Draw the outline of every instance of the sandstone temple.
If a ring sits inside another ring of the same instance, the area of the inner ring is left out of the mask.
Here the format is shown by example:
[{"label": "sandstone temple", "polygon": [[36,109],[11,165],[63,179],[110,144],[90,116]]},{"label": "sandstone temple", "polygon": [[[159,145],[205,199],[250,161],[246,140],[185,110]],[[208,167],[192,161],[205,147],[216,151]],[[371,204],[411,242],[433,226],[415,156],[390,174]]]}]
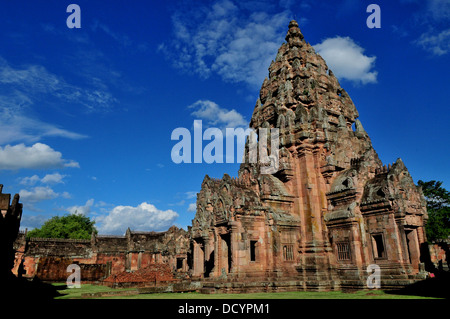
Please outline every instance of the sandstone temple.
[{"label": "sandstone temple", "polygon": [[422,277],[420,254],[421,246],[426,242],[424,227],[427,219],[426,202],[401,159],[387,166],[382,163],[373,147],[370,138],[358,119],[358,112],[346,91],[342,88],[322,57],[305,40],[296,22],[291,20],[286,37],[269,69],[269,76],[263,82],[250,124],[254,130],[262,128],[279,128],[279,170],[271,175],[261,173],[261,166],[244,161],[235,180],[226,175],[219,181],[206,176],[197,199],[197,213],[190,230],[193,246],[193,276],[219,278],[224,282],[243,281],[274,281],[314,289],[365,286],[368,266],[374,263],[380,267],[385,286],[405,284]]},{"label": "sandstone temple", "polygon": [[47,280],[60,280],[68,263],[77,262],[84,270],[83,280],[100,281],[123,272],[131,273],[156,264],[166,264],[176,275],[173,279],[201,282],[203,288],[222,291],[325,290],[356,288],[367,288],[368,268],[377,265],[381,276],[381,288],[401,287],[426,278],[424,258],[430,255],[424,228],[427,220],[426,202],[420,188],[416,186],[404,163],[399,158],[395,163],[384,165],[373,148],[371,141],[358,118],[358,111],[350,98],[324,60],[304,38],[296,21],[291,21],[286,37],[269,69],[269,76],[263,82],[250,123],[251,129],[278,128],[279,148],[268,150],[279,159],[278,170],[272,174],[263,174],[264,164],[243,162],[235,179],[225,174],[221,180],[205,177],[197,197],[197,212],[188,231],[174,227],[163,233],[126,232],[125,236],[93,236],[91,240],[26,239],[22,233],[15,242],[16,255],[15,274],[23,267],[25,276],[38,275]]}]

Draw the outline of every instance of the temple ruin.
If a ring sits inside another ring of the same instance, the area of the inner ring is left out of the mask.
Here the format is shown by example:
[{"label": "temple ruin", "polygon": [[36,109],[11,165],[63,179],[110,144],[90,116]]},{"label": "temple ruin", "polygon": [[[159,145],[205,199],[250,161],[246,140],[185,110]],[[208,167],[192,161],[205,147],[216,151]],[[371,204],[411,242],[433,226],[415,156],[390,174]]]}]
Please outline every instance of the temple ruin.
[{"label": "temple ruin", "polygon": [[[250,123],[251,128],[279,128],[279,147],[277,155],[279,159],[279,171],[270,175],[261,173],[262,165],[249,163],[248,159],[241,164],[237,179],[226,175],[220,180],[205,177],[197,201],[197,212],[190,230],[193,248],[192,275],[209,281],[212,288],[238,290],[249,285],[261,287],[273,285],[320,290],[366,287],[368,265],[375,264],[381,268],[382,287],[403,286],[425,277],[420,258],[421,247],[426,242],[424,226],[427,219],[426,202],[421,190],[415,184],[401,159],[387,166],[382,163],[374,149],[367,133],[358,119],[358,113],[352,101],[324,60],[304,38],[296,21],[291,21],[286,37],[269,69],[269,77],[264,80]],[[248,140],[246,150],[248,156]]]},{"label": "temple ruin", "polygon": [[[236,178],[225,175],[220,179],[205,177],[198,194],[196,215],[187,231],[173,227],[162,233],[129,231],[123,236],[92,236],[91,240],[26,239],[22,232],[14,243],[16,258],[14,273],[30,277],[39,276],[45,280],[63,280],[67,277],[66,268],[69,263],[78,263],[82,269],[82,280],[100,281],[123,272],[131,273],[156,264],[165,264],[182,279],[201,283],[202,289],[230,292],[298,290],[330,290],[367,288],[368,267],[376,264],[380,269],[382,289],[401,287],[426,278],[424,259],[429,252],[424,229],[427,220],[426,201],[401,159],[387,166],[382,163],[360,121],[354,104],[324,61],[305,40],[296,21],[291,21],[286,37],[269,69],[269,77],[264,80],[250,123],[252,130],[278,128],[279,148],[268,150],[280,160],[278,170],[272,174],[263,174],[264,164],[249,162],[249,143],[246,144],[246,159],[241,165]],[[15,196],[12,206],[3,193],[0,201],[3,217],[20,219],[21,209]],[[18,226],[14,224],[10,230],[17,236]],[[7,267],[13,268],[10,257]]]}]

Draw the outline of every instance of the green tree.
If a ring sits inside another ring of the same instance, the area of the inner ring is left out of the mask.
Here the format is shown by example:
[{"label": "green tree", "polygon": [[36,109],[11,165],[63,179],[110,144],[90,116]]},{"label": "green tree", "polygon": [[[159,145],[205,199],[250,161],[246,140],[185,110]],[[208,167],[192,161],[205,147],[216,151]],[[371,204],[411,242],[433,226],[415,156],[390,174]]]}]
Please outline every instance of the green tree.
[{"label": "green tree", "polygon": [[41,228],[31,230],[27,234],[28,238],[34,237],[45,238],[54,238],[77,239],[90,239],[92,232],[98,233],[95,227],[94,228],[95,221],[91,221],[90,218],[79,214],[69,214],[62,216],[55,216],[45,222]]},{"label": "green tree", "polygon": [[442,187],[442,182],[433,180],[426,182],[419,180],[417,185],[421,186],[425,197],[427,201],[427,209],[429,217],[426,227],[427,240],[432,241],[438,239],[447,239],[450,235],[450,192]]}]

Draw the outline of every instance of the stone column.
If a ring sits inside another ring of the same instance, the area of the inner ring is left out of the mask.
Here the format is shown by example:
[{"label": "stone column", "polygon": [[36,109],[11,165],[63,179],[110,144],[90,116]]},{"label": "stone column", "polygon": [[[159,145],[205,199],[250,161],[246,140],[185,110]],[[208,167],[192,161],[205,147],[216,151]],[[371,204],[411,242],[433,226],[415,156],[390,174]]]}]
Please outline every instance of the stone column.
[{"label": "stone column", "polygon": [[196,276],[202,276],[204,273],[204,253],[203,248],[201,243],[198,243],[195,239],[193,242],[193,275]]},{"label": "stone column", "polygon": [[420,254],[420,250],[417,233],[417,229],[412,229],[408,231],[406,235],[408,239],[408,243],[410,258],[411,263],[414,269],[418,270],[419,268],[419,262],[420,262],[419,258]]},{"label": "stone column", "polygon": [[231,269],[228,271],[231,273],[235,273],[239,271],[238,249],[239,233],[239,223],[236,221],[231,221],[227,224],[230,226],[230,234],[231,256]]},{"label": "stone column", "polygon": [[298,150],[298,155],[297,166],[299,174],[297,174],[299,179],[297,186],[298,187],[297,192],[299,197],[301,197],[301,204],[300,208],[302,217],[302,221],[306,226],[306,240],[310,246],[311,245],[317,248],[323,245],[324,241],[323,234],[323,229],[321,212],[323,207],[322,206],[327,204],[322,202],[322,195],[323,197],[327,189],[321,187],[322,185],[317,167],[316,166],[318,151],[313,149],[312,145],[302,145]]}]

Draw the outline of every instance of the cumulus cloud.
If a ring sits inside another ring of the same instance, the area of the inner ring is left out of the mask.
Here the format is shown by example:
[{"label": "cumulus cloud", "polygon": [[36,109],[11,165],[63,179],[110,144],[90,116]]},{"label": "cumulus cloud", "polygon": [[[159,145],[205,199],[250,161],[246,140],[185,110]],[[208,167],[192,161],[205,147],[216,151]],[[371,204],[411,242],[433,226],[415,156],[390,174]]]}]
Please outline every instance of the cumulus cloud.
[{"label": "cumulus cloud", "polygon": [[199,100],[187,107],[194,110],[191,114],[196,117],[200,119],[205,120],[208,126],[215,126],[219,128],[233,128],[237,127],[248,126],[248,124],[244,117],[234,109],[230,110],[221,107],[213,101],[207,100]]},{"label": "cumulus cloud", "polygon": [[26,146],[24,143],[12,146],[10,144],[3,147],[0,146],[0,169],[6,170],[25,169],[43,169],[69,167],[79,167],[79,163],[71,160],[66,160],[62,158],[62,154],[60,152],[56,151],[46,144],[36,143],[31,146]]},{"label": "cumulus cloud", "polygon": [[108,214],[96,217],[95,220],[98,226],[99,233],[117,235],[123,235],[128,227],[133,230],[142,231],[163,231],[172,226],[174,222],[179,215],[173,210],[160,210],[153,205],[146,202],[144,202],[137,206],[117,206],[110,210]]},{"label": "cumulus cloud", "polygon": [[63,183],[63,178],[67,175],[62,175],[58,173],[54,173],[52,174],[48,174],[44,176],[41,180],[42,183],[53,184],[59,183]]},{"label": "cumulus cloud", "polygon": [[24,203],[28,202],[35,203],[40,201],[53,199],[58,197],[60,195],[57,193],[51,188],[47,186],[45,187],[40,186],[38,187],[34,187],[33,189],[29,190],[22,189],[19,193],[21,198]]},{"label": "cumulus cloud", "polygon": [[259,87],[268,73],[267,70],[279,47],[285,34],[288,23],[292,15],[285,4],[278,14],[269,14],[263,11],[265,6],[254,6],[250,9],[245,3],[226,0],[218,0],[208,7],[200,6],[187,11],[181,10],[175,13],[172,18],[174,34],[172,41],[161,44],[159,49],[173,62],[174,66],[186,71],[193,72],[204,78],[208,78],[214,73],[220,75],[224,81],[246,83],[252,88]]},{"label": "cumulus cloud", "polygon": [[376,57],[371,57],[364,55],[364,49],[355,43],[351,38],[336,36],[336,37],[326,39],[320,43],[313,46],[316,51],[324,58],[327,64],[336,76],[337,78],[351,81],[355,83],[360,83],[364,84],[377,82],[377,71],[372,70],[375,64]]},{"label": "cumulus cloud", "polygon": [[26,177],[25,177],[20,180],[20,184],[25,185],[33,185],[40,181],[41,180],[39,176],[37,175],[32,175],[34,176]]},{"label": "cumulus cloud", "polygon": [[51,174],[47,174],[42,178],[41,178],[37,175],[30,176],[28,177],[24,177],[20,180],[20,184],[25,185],[33,185],[37,183],[38,182],[46,184],[51,184],[64,183],[62,178],[66,177],[66,175],[62,175],[56,172],[56,173]]},{"label": "cumulus cloud", "polygon": [[70,194],[67,192],[58,193],[48,186],[38,186],[29,190],[23,189],[18,192],[21,198],[22,203],[24,204],[24,208],[34,211],[42,211],[36,207],[35,204],[42,201],[55,199],[56,198],[70,198]]},{"label": "cumulus cloud", "polygon": [[78,205],[80,206],[75,205],[67,208],[66,210],[71,214],[87,215],[92,212],[91,211],[91,210],[94,204],[94,199],[90,199],[84,204],[86,205]]}]

